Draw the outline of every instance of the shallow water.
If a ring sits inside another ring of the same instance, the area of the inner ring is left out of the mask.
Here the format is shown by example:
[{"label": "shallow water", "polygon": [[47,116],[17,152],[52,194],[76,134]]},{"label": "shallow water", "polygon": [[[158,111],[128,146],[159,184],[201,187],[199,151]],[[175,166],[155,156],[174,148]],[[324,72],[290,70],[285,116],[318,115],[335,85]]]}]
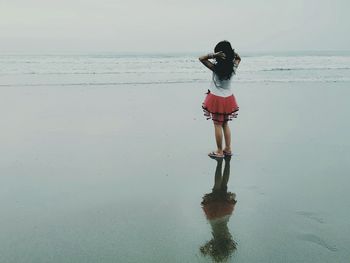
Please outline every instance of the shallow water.
[{"label": "shallow water", "polygon": [[[202,255],[200,247],[212,239],[212,228],[201,206],[203,196],[213,190],[216,162],[205,155],[214,147],[212,124],[204,120],[200,106],[207,86],[198,83],[191,85],[186,84],[131,86],[127,89],[95,86],[84,87],[1,87],[0,118],[2,122],[2,131],[0,135],[1,153],[0,199],[2,211],[0,219],[0,262],[13,263],[48,262],[212,262],[211,257]],[[234,154],[232,158],[228,191],[235,193],[237,202],[226,226],[237,246],[227,262],[348,262],[350,255],[347,246],[350,242],[348,177],[350,150],[348,135],[350,131],[348,100],[350,93],[347,83],[294,83],[236,84],[235,93],[240,107],[239,118],[232,123]]]}]

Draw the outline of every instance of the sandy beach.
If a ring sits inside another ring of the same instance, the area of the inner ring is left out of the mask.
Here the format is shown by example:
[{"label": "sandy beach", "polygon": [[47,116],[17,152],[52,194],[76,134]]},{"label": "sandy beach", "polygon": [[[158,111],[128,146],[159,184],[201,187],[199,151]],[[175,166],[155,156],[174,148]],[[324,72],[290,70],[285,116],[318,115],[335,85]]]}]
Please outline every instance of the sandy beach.
[{"label": "sandy beach", "polygon": [[[350,263],[350,190],[350,102],[350,15],[350,1],[340,0],[302,1],[176,1],[72,0],[66,1],[16,0],[0,2],[0,263],[317,263]],[[224,123],[232,118],[229,130]],[[222,139],[232,145],[219,145]]]},{"label": "sandy beach", "polygon": [[[202,83],[180,84],[134,85],[122,89],[117,86],[13,87],[1,87],[0,106],[1,132],[0,187],[2,215],[0,219],[0,262],[12,263],[47,262],[212,262],[210,257],[201,255],[200,247],[212,238],[211,228],[201,207],[202,197],[213,188],[216,161],[207,158],[207,153],[215,147],[211,122],[205,120],[200,106],[208,86]],[[237,247],[228,262],[348,262],[350,255],[347,245],[350,241],[349,212],[346,204],[349,199],[348,178],[350,150],[349,135],[350,130],[348,100],[350,93],[347,82],[271,83],[238,83],[234,90],[240,109],[238,118],[231,123],[234,156],[231,161],[231,171],[227,189],[236,194],[237,203],[227,225]]]}]

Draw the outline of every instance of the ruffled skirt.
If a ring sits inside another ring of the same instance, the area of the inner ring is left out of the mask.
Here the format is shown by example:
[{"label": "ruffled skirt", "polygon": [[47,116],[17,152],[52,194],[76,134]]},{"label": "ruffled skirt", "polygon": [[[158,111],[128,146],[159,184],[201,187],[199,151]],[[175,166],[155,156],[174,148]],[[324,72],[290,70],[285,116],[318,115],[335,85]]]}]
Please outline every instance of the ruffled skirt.
[{"label": "ruffled skirt", "polygon": [[208,91],[207,95],[202,105],[205,117],[208,119],[212,119],[215,123],[219,124],[223,124],[224,122],[231,121],[232,119],[237,117],[238,113],[239,107],[233,94],[227,97],[223,97],[217,96],[213,94]]}]

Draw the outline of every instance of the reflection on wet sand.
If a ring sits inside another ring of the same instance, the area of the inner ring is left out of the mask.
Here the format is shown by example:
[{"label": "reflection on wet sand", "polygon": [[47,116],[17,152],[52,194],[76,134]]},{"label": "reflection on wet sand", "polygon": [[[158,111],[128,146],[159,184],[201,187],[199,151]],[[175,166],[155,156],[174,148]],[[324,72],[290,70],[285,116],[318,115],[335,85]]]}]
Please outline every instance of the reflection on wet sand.
[{"label": "reflection on wet sand", "polygon": [[217,164],[215,174],[215,179],[214,186],[211,193],[204,194],[201,204],[207,219],[211,225],[213,238],[200,247],[202,255],[211,257],[216,262],[222,262],[228,260],[231,256],[237,245],[232,236],[228,228],[227,224],[236,204],[236,194],[227,191],[227,185],[230,174],[230,165],[231,157],[225,157],[224,170],[222,174],[222,168],[223,160],[217,160]]}]

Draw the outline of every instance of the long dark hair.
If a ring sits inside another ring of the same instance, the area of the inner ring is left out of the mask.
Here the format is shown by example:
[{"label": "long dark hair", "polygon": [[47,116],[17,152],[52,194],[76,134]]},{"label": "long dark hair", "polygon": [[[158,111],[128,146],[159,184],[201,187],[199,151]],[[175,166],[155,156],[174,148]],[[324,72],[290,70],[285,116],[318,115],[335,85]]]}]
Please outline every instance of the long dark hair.
[{"label": "long dark hair", "polygon": [[214,51],[216,53],[221,51],[226,55],[225,59],[220,58],[216,58],[216,62],[217,62],[214,67],[214,71],[218,76],[220,80],[226,80],[230,79],[233,74],[235,74],[234,67],[234,60],[236,56],[236,55],[229,41],[224,40],[220,42],[215,46]]}]

